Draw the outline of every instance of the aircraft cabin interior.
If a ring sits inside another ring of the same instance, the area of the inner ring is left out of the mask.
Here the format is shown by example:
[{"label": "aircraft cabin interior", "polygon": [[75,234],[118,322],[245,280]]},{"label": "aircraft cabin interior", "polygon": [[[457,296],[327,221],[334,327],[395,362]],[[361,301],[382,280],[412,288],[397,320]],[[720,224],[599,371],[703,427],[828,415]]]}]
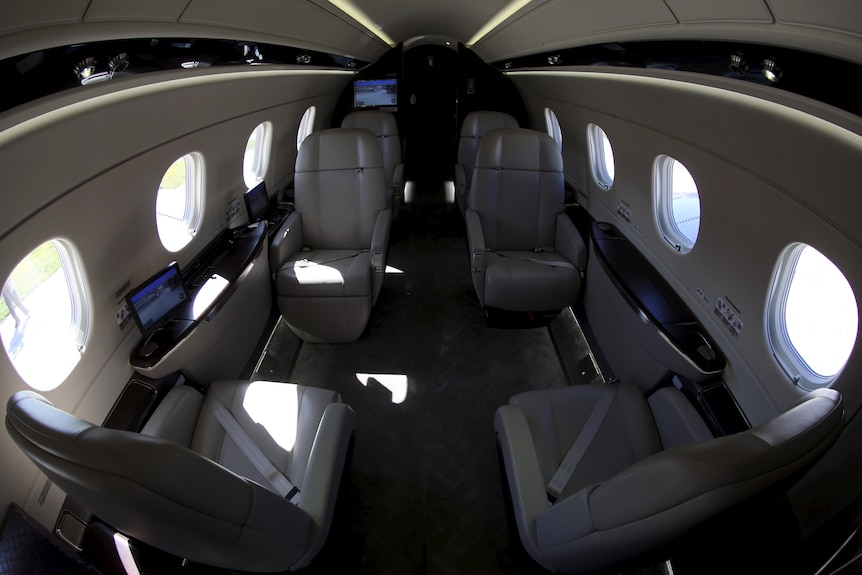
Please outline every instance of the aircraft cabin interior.
[{"label": "aircraft cabin interior", "polygon": [[862,349],[858,337],[862,283],[862,83],[862,4],[851,0],[472,0],[269,0],[39,0],[27,3],[0,1],[0,196],[0,388],[5,426],[0,431],[0,573],[37,575],[448,574],[695,575],[719,573],[813,575],[862,574]]}]

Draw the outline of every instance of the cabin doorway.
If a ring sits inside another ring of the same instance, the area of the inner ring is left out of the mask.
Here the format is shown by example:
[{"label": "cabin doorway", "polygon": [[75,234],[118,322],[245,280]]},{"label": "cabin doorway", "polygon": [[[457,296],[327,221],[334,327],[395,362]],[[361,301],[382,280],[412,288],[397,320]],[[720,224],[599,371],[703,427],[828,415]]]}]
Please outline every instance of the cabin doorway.
[{"label": "cabin doorway", "polygon": [[456,117],[457,113],[457,74],[458,56],[457,51],[445,46],[434,44],[424,44],[404,50],[403,69],[405,103],[402,108],[406,122],[405,169],[407,179],[424,184],[439,184],[453,178],[457,139]]}]

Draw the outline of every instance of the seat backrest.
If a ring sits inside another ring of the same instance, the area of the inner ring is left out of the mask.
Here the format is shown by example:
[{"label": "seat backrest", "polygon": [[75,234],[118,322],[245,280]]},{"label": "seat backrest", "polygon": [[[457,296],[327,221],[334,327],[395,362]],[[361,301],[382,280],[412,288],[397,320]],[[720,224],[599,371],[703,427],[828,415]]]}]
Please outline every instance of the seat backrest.
[{"label": "seat backrest", "polygon": [[303,143],[296,159],[294,207],[301,214],[303,236],[307,246],[316,249],[366,249],[370,247],[374,228],[379,212],[389,207],[391,193],[386,189],[381,156],[375,136],[368,130],[357,128],[333,128],[310,134]]},{"label": "seat backrest", "polygon": [[42,396],[30,391],[19,391],[8,400],[5,423],[10,436],[23,451],[56,485],[100,519],[128,536],[178,556],[208,565],[246,571],[284,571],[305,553],[312,527],[308,516],[303,510],[271,491],[234,473],[184,446],[166,439],[130,432],[102,428],[56,408]]},{"label": "seat backrest", "polygon": [[368,130],[374,134],[377,140],[381,153],[387,190],[393,190],[393,180],[396,166],[402,163],[402,146],[396,117],[393,113],[379,110],[362,110],[349,113],[343,120],[341,124],[341,128],[360,128]]},{"label": "seat backrest", "polygon": [[529,129],[516,128],[493,130],[485,135],[478,151],[472,189],[468,198],[468,208],[479,213],[486,247],[495,250],[528,250],[555,245],[556,216],[563,211],[565,198],[562,155],[556,142],[545,133]]},{"label": "seat backrest", "polygon": [[769,501],[767,496],[782,493],[823,455],[840,435],[844,424],[844,409],[841,394],[834,389],[820,389],[809,393],[788,410],[769,421],[745,431],[660,452],[644,459],[604,482],[584,488],[556,504],[537,518],[536,525],[539,546],[549,549],[546,556],[551,564],[566,572],[585,572],[627,557],[634,557],[666,545],[720,514],[756,497]]},{"label": "seat backrest", "polygon": [[494,129],[511,128],[518,128],[520,123],[511,115],[506,113],[493,111],[475,111],[467,114],[462,124],[459,138],[457,163],[463,165],[466,182],[466,188],[470,188],[472,183],[473,171],[479,146],[486,133]]}]

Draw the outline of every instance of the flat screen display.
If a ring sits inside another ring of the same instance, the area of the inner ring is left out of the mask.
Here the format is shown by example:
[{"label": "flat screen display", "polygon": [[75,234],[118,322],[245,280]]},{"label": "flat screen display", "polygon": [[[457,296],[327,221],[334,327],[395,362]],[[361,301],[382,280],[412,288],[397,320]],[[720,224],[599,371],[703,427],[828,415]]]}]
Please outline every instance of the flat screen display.
[{"label": "flat screen display", "polygon": [[177,309],[188,301],[188,295],[177,261],[170,264],[131,291],[126,297],[127,304],[139,328],[144,336],[148,336],[164,325],[169,320]]},{"label": "flat screen display", "polygon": [[269,206],[269,199],[265,183],[265,180],[261,182],[244,193],[244,198],[249,219],[249,223],[258,221],[264,216]]},{"label": "flat screen display", "polygon": [[354,83],[354,108],[397,106],[397,80],[393,78],[391,79],[363,80],[356,80]]}]

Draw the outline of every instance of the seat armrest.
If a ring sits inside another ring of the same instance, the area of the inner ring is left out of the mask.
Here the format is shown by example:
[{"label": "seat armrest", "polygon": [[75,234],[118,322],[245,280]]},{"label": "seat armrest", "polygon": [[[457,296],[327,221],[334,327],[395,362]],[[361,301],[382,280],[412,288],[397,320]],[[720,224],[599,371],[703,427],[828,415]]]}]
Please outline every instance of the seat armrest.
[{"label": "seat armrest", "polygon": [[190,447],[200,412],[204,397],[200,392],[190,386],[179,385],[170,389],[142,429],[140,434],[166,439],[187,447]]},{"label": "seat armrest", "polygon": [[536,521],[538,517],[549,510],[546,485],[542,475],[531,432],[524,413],[517,406],[503,405],[495,412],[494,428],[499,440],[500,454],[503,459],[516,522],[520,537],[530,555],[548,569],[552,569],[544,561],[539,551],[536,527]]},{"label": "seat armrest", "polygon": [[[400,204],[404,199],[404,163],[400,163],[395,166],[393,177],[393,200]],[[398,206],[393,205],[393,212]]]},{"label": "seat armrest", "polygon": [[317,536],[321,533],[327,533],[330,526],[344,468],[347,461],[350,440],[355,428],[355,413],[350,406],[344,403],[332,403],[326,407],[320,422],[311,450],[305,474],[300,490],[300,498],[298,506],[308,514],[312,521],[311,534],[309,539],[311,543],[303,558],[295,567],[301,566],[305,561],[314,557],[327,538]]},{"label": "seat armrest", "polygon": [[454,173],[455,198],[463,216],[466,209],[466,197],[467,189],[466,174],[463,165],[456,163]]},{"label": "seat armrest", "polygon": [[465,214],[467,235],[469,250],[471,261],[471,268],[474,273],[484,273],[484,261],[486,249],[481,222],[478,212],[468,209]]},{"label": "seat armrest", "polygon": [[388,246],[392,215],[392,209],[384,209],[379,212],[375,224],[372,236],[371,255],[372,266],[375,272],[384,272],[388,253]]},{"label": "seat armrest", "polygon": [[562,255],[573,264],[580,271],[583,277],[587,263],[587,248],[580,234],[568,215],[564,213],[560,213],[557,217],[555,235],[555,251]]},{"label": "seat armrest", "polygon": [[475,288],[481,304],[484,306],[484,279],[485,269],[486,247],[480,218],[478,212],[473,210],[467,209],[465,213],[465,220],[471,269],[473,282]]},{"label": "seat armrest", "polygon": [[270,247],[269,255],[270,261],[270,270],[273,275],[280,269],[284,262],[294,254],[300,251],[303,247],[302,226],[301,214],[294,211],[285,219],[274,235]]}]

